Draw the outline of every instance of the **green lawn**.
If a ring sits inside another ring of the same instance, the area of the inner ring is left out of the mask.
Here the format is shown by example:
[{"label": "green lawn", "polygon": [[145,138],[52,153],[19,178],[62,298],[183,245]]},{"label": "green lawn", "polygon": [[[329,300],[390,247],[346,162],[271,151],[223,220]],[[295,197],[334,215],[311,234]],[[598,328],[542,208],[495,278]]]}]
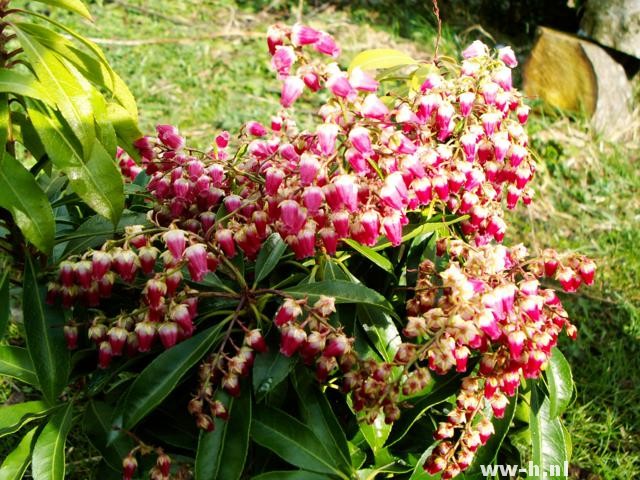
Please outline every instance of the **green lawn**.
[{"label": "green lawn", "polygon": [[[600,269],[596,285],[582,294],[566,297],[566,305],[581,330],[577,342],[564,342],[563,348],[572,362],[578,390],[576,400],[565,418],[573,437],[574,479],[616,479],[640,477],[640,270],[640,188],[638,134],[629,141],[615,142],[596,136],[579,121],[533,117],[533,144],[541,158],[537,180],[537,198],[530,209],[513,214],[509,241],[520,241],[537,248],[577,249],[596,258]],[[275,20],[294,22],[298,13],[282,1],[262,2],[270,8],[265,12],[229,1],[181,0],[118,0],[91,3],[95,24],[69,16],[63,19],[100,43],[117,71],[123,76],[139,101],[143,129],[150,132],[156,123],[176,123],[195,143],[208,144],[218,129],[234,129],[249,119],[267,120],[278,108],[278,85],[270,71],[262,32]],[[413,18],[410,31],[411,41],[394,36],[394,23],[366,25],[368,18],[361,10],[354,15],[322,7],[305,9],[302,20],[336,33],[345,50],[343,62],[365,48],[396,46],[424,58],[430,53],[434,30],[425,19]],[[446,28],[442,50],[453,54],[460,43],[454,32]],[[71,468],[78,478],[87,473],[80,461],[91,454],[80,452],[78,468]],[[302,103],[302,111],[311,116],[312,106]]]}]

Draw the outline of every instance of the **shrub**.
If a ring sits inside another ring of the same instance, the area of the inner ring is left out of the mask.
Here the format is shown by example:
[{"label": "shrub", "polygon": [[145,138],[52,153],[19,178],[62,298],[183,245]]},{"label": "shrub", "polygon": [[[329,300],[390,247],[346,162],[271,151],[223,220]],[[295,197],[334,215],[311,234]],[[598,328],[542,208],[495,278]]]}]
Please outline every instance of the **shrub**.
[{"label": "shrub", "polygon": [[[243,126],[237,137],[221,131],[206,151],[189,147],[174,125],[158,125],[157,136],[136,140],[140,164],[120,149],[117,160],[127,181],[126,226],[111,236],[99,216],[89,216],[73,233],[61,238],[63,253],[51,258],[41,275],[27,254],[23,282],[27,350],[7,346],[21,370],[13,375],[40,388],[44,399],[2,408],[8,432],[16,432],[25,422],[50,415],[44,429],[32,429],[2,465],[24,471],[32,455],[34,478],[46,477],[45,466],[58,465],[54,478],[63,478],[63,444],[78,412],[83,414],[83,429],[103,456],[99,478],[115,476],[122,467],[126,479],[148,470],[153,478],[331,478],[372,478],[379,474],[410,478],[477,476],[499,456],[521,462],[517,448],[530,430],[533,461],[542,468],[569,459],[568,437],[559,417],[570,402],[573,388],[567,363],[555,346],[562,329],[573,338],[576,332],[553,289],[541,284],[542,277],[555,278],[567,292],[592,283],[595,265],[583,256],[546,251],[530,256],[524,246],[505,247],[503,209],[532,201],[528,185],[535,169],[524,127],[529,111],[510,81],[516,60],[509,47],[493,53],[479,41],[466,48],[461,65],[446,57],[423,63],[394,50],[371,50],[356,57],[347,71],[320,58],[338,58],[340,50],[330,35],[304,26],[270,28],[267,42],[281,86],[281,109],[266,126],[254,120]],[[327,93],[316,129],[301,131],[295,124],[293,106],[300,95]],[[60,350],[63,333],[73,357]],[[511,431],[521,440],[503,443]],[[39,286],[48,279],[47,298]]]}]

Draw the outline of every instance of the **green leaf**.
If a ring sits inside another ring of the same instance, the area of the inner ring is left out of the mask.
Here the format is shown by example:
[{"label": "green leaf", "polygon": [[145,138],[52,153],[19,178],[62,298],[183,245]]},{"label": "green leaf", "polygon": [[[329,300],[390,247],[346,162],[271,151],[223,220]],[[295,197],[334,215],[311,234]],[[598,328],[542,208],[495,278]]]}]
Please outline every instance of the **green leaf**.
[{"label": "green leaf", "polygon": [[81,253],[88,249],[100,246],[107,240],[112,238],[117,234],[123,233],[126,226],[133,225],[143,225],[147,224],[147,218],[145,214],[133,212],[125,210],[116,228],[115,229],[111,222],[103,217],[98,215],[90,217],[83,223],[72,233],[58,240],[61,241],[69,241],[63,255],[67,256]]},{"label": "green leaf", "polygon": [[32,473],[34,480],[63,480],[65,476],[65,447],[66,439],[72,423],[73,404],[68,403],[65,408],[61,409],[53,415],[42,431],[39,435],[34,446],[32,462]]},{"label": "green leaf", "polygon": [[253,388],[257,400],[261,400],[287,377],[294,365],[294,360],[281,354],[277,351],[269,350],[269,351],[257,354],[252,368]]},{"label": "green leaf", "polygon": [[317,383],[306,367],[299,366],[293,377],[295,389],[300,400],[299,407],[304,423],[308,426],[327,449],[334,463],[343,467],[343,471],[351,470],[351,461],[347,439],[324,393],[320,391]]},{"label": "green leaf", "polygon": [[221,337],[221,331],[225,323],[221,323],[196,335],[161,353],[139,374],[129,389],[118,411],[123,415],[123,428],[129,430],[133,427],[164,400],[170,394],[187,371],[198,362]]},{"label": "green leaf", "polygon": [[370,305],[362,304],[357,304],[357,317],[363,329],[375,348],[385,361],[392,362],[398,347],[402,342],[399,332],[390,315],[384,311]]},{"label": "green leaf", "polygon": [[10,275],[11,271],[8,267],[5,271],[0,274],[0,339],[2,339],[6,331],[10,316]]},{"label": "green leaf", "polygon": [[[486,444],[480,447],[475,456],[473,462],[469,468],[464,474],[464,480],[479,480],[486,478],[482,473],[481,466],[493,464],[499,452],[501,446],[509,431],[510,426],[514,418],[517,405],[517,396],[513,396],[510,400],[505,410],[503,418],[492,418],[495,433],[488,439]],[[492,417],[491,407],[488,407],[484,415],[488,418]]]},{"label": "green leaf", "polygon": [[358,242],[350,239],[346,239],[342,241],[347,244],[363,256],[382,269],[389,273],[394,274],[393,266],[388,259],[371,248],[361,244]]},{"label": "green leaf", "polygon": [[31,173],[19,162],[6,152],[2,152],[0,160],[0,206],[10,211],[14,220],[27,240],[34,244],[38,249],[44,252],[49,252],[53,245],[55,226],[52,209],[46,196]]},{"label": "green leaf", "polygon": [[33,102],[28,102],[28,111],[42,143],[53,163],[68,176],[72,188],[93,210],[117,224],[124,206],[123,180],[114,159],[99,142],[95,141],[86,161],[70,130],[60,122],[53,112],[44,105]]},{"label": "green leaf", "polygon": [[32,360],[27,349],[15,346],[3,345],[0,348],[0,376],[8,376],[19,380],[30,385],[37,386],[38,381]]},{"label": "green leaf", "polygon": [[0,406],[0,437],[17,432],[27,423],[35,419],[44,417],[50,412],[50,406],[42,401],[29,401],[16,404]]},{"label": "green leaf", "polygon": [[349,478],[333,462],[323,443],[318,439],[311,429],[295,418],[280,410],[265,406],[261,406],[256,412],[252,420],[251,434],[254,441],[273,452],[292,465],[315,472],[336,475],[342,478]]},{"label": "green leaf", "polygon": [[134,142],[142,137],[143,135],[138,126],[136,118],[132,116],[131,112],[120,105],[110,101],[107,105],[107,116],[114,128],[118,138],[120,146],[134,159],[139,158],[139,151],[134,147]]},{"label": "green leaf", "polygon": [[[423,234],[432,232],[439,231],[461,221],[465,220],[469,216],[462,216],[446,221],[432,221],[416,225],[408,225],[403,228],[402,244],[403,243],[416,237]],[[385,249],[392,246],[391,242],[385,242],[383,241],[372,248],[372,250],[377,251]]]},{"label": "green leaf", "polygon": [[[538,475],[532,475],[531,480],[543,480],[547,478],[557,478],[568,479],[564,472],[564,462],[568,462],[567,443],[565,437],[565,430],[560,419],[551,415],[551,404],[549,398],[543,396],[542,392],[534,385],[531,394],[530,428],[532,445],[532,459],[533,465],[539,467]],[[561,475],[552,477],[550,468],[555,469],[559,467]]]},{"label": "green leaf", "polygon": [[281,238],[279,234],[273,233],[266,239],[261,248],[256,261],[255,270],[255,278],[254,285],[256,285],[270,274],[277,265],[280,259],[286,250],[287,246]]},{"label": "green leaf", "polygon": [[31,256],[27,254],[25,260],[25,268],[23,294],[24,326],[28,350],[34,365],[38,366],[36,373],[41,390],[44,396],[51,404],[55,403],[57,398],[67,383],[70,365],[70,356],[64,340],[63,330],[64,320],[63,314],[59,309],[45,306],[44,299],[45,295],[44,288],[39,286],[37,282],[36,269]]},{"label": "green leaf", "polygon": [[73,12],[81,15],[89,20],[92,20],[91,14],[87,8],[82,0],[35,0],[35,1],[56,7],[60,7]]},{"label": "green leaf", "polygon": [[364,70],[370,70],[390,68],[400,66],[417,64],[418,62],[405,53],[394,49],[372,49],[361,52],[352,60],[349,66],[349,72],[358,67]]},{"label": "green leaf", "polygon": [[243,388],[239,397],[234,398],[224,393],[222,401],[227,407],[229,415],[228,421],[216,417],[215,422],[215,429],[210,432],[201,432],[198,447],[195,464],[195,480],[238,480],[242,475],[248,450],[252,408],[251,388]]},{"label": "green leaf", "polygon": [[321,295],[335,297],[335,304],[350,303],[367,304],[393,311],[393,309],[385,297],[379,293],[361,284],[357,284],[349,281],[339,280],[332,280],[294,286],[283,291],[295,298],[307,298],[311,304],[318,300]]},{"label": "green leaf", "polygon": [[427,459],[431,454],[436,446],[435,443],[428,448],[423,453],[416,463],[415,467],[409,480],[440,480],[440,473],[432,476],[428,472],[424,470],[423,466]]},{"label": "green leaf", "polygon": [[434,406],[443,402],[452,395],[458,391],[463,376],[459,374],[450,374],[438,378],[431,382],[427,389],[421,396],[409,399],[412,406],[403,411],[399,420],[394,423],[389,439],[388,445],[393,445],[404,437],[415,423],[419,419],[430,409]]},{"label": "green leaf", "polygon": [[374,422],[370,424],[361,419],[359,423],[359,429],[374,455],[377,465],[381,461],[388,460],[388,452],[385,448],[385,444],[389,436],[392,429],[392,425],[385,424],[383,415],[378,415]]},{"label": "green leaf", "polygon": [[287,471],[275,471],[267,472],[251,478],[251,480],[327,480],[327,476],[303,470],[292,470]]},{"label": "green leaf", "polygon": [[560,350],[554,346],[546,373],[549,388],[550,414],[553,418],[562,415],[571,402],[574,389],[574,383],[570,365]]},{"label": "green leaf", "polygon": [[78,138],[87,157],[92,152],[95,139],[94,119],[90,96],[84,89],[70,69],[70,65],[65,65],[58,59],[54,53],[16,25],[11,25],[40,82],[47,86],[49,96],[56,105],[62,115]]},{"label": "green leaf", "polygon": [[48,103],[50,101],[44,89],[37,79],[31,75],[11,70],[4,69],[0,71],[0,93],[11,93],[18,96],[24,96],[40,100]]},{"label": "green leaf", "polygon": [[133,441],[127,436],[120,437],[107,447],[107,441],[113,428],[109,422],[113,414],[113,408],[109,403],[98,401],[94,399],[88,403],[82,422],[84,430],[90,442],[102,456],[104,461],[113,469],[120,472],[122,465],[122,460],[133,447]]},{"label": "green leaf", "polygon": [[25,472],[31,461],[31,454],[34,436],[38,428],[36,426],[26,434],[17,445],[6,457],[0,466],[0,480],[18,480],[22,479]]}]

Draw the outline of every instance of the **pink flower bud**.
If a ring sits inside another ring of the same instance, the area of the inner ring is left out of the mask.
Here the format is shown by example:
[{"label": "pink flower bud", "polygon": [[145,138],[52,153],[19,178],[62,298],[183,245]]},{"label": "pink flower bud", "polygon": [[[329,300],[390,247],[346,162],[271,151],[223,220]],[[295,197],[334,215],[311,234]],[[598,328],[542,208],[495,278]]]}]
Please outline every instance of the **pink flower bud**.
[{"label": "pink flower bud", "polygon": [[512,68],[517,67],[518,63],[517,59],[513,50],[509,45],[498,50],[498,57],[507,67]]},{"label": "pink flower bud", "polygon": [[305,85],[303,80],[296,76],[288,76],[284,81],[282,86],[281,95],[281,104],[284,108],[288,108],[292,106],[295,101],[299,98],[303,91]]},{"label": "pink flower bud", "polygon": [[271,55],[274,55],[278,46],[282,45],[285,38],[285,33],[279,25],[273,25],[268,28],[267,33],[267,38],[268,48]]},{"label": "pink flower bud", "polygon": [[292,321],[302,314],[302,310],[299,304],[295,300],[291,299],[287,299],[283,303],[278,310],[274,319],[274,323],[279,327],[291,322]]},{"label": "pink flower bud", "polygon": [[340,49],[337,45],[333,37],[325,33],[321,33],[320,37],[314,45],[315,50],[321,53],[337,58],[340,54]]},{"label": "pink flower bud", "polygon": [[561,268],[556,275],[556,279],[559,281],[563,288],[566,292],[571,293],[575,292],[579,288],[581,281],[580,276],[573,269],[566,267]]},{"label": "pink flower bud", "polygon": [[295,233],[299,232],[306,221],[307,217],[306,209],[302,207],[294,200],[289,199],[283,201],[279,204],[280,212],[280,218],[290,232]]},{"label": "pink flower bud", "polygon": [[503,418],[506,408],[508,404],[508,400],[506,396],[497,392],[490,400],[492,410],[496,418]]},{"label": "pink flower bud", "polygon": [[380,191],[380,197],[386,205],[395,210],[401,210],[406,206],[408,199],[408,191],[401,173],[399,172],[395,172],[386,177],[384,184]]},{"label": "pink flower bud", "polygon": [[286,77],[290,74],[291,68],[296,59],[296,55],[292,47],[288,46],[278,46],[271,60],[271,64],[274,69],[280,77]]},{"label": "pink flower bud", "polygon": [[124,458],[122,464],[123,476],[123,480],[132,480],[133,476],[138,465],[136,458],[130,453]]},{"label": "pink flower bud", "polygon": [[111,256],[108,252],[102,251],[94,251],[92,254],[92,275],[94,279],[98,280],[102,278],[109,270],[111,266]]},{"label": "pink flower bud", "polygon": [[357,92],[350,83],[345,74],[341,73],[336,73],[329,77],[329,78],[326,82],[326,86],[335,96],[346,99],[350,101],[353,101],[357,95]]},{"label": "pink flower bud", "polygon": [[311,214],[317,213],[322,204],[324,200],[324,196],[322,188],[315,186],[310,186],[305,188],[302,194],[302,199],[304,205]]},{"label": "pink flower bud", "polygon": [[59,272],[59,281],[63,286],[70,287],[74,285],[74,266],[73,262],[68,261],[64,261],[60,263]]},{"label": "pink flower bud", "polygon": [[261,333],[260,329],[254,329],[247,332],[245,336],[245,343],[254,350],[261,353],[267,351],[267,346],[264,338]]},{"label": "pink flower bud", "polygon": [[500,88],[498,84],[490,81],[481,84],[480,91],[483,97],[486,104],[489,105],[493,105],[495,102],[497,94]]},{"label": "pink flower bud", "polygon": [[493,424],[490,420],[485,417],[481,419],[476,426],[478,432],[482,443],[484,445],[490,437],[495,432]]},{"label": "pink flower bud", "polygon": [[476,40],[470,44],[464,51],[463,49],[462,55],[464,59],[468,59],[476,57],[488,55],[489,50],[486,44],[485,44],[479,40]]},{"label": "pink flower bud", "polygon": [[417,116],[423,123],[428,121],[431,117],[432,113],[437,111],[442,101],[441,97],[435,94],[430,94],[420,97],[418,104]]},{"label": "pink flower bud", "polygon": [[342,204],[346,207],[348,211],[353,212],[358,208],[358,188],[355,179],[352,175],[343,174],[333,178],[333,183],[335,186],[337,194]]},{"label": "pink flower bud", "polygon": [[585,284],[589,286],[593,284],[594,280],[595,273],[596,267],[595,262],[587,259],[581,263],[578,269],[578,272],[582,280]]},{"label": "pink flower bud", "polygon": [[314,72],[308,72],[303,75],[303,82],[311,91],[316,92],[321,88],[320,82],[320,78],[318,74]]},{"label": "pink flower bud", "polygon": [[118,249],[113,256],[113,266],[115,270],[125,282],[131,282],[135,277],[138,264],[138,256],[131,250]]},{"label": "pink flower bud", "polygon": [[178,324],[173,322],[164,322],[160,324],[157,330],[158,335],[164,348],[169,349],[177,343],[178,335]]},{"label": "pink flower bud", "polygon": [[73,350],[77,348],[78,332],[78,328],[74,325],[65,325],[63,329],[65,339],[68,349]]},{"label": "pink flower bud", "polygon": [[481,116],[481,119],[484,131],[487,136],[492,136],[499,124],[501,117],[499,113],[493,112],[489,112],[491,113],[486,113]]},{"label": "pink flower bud", "polygon": [[320,237],[323,243],[325,249],[328,255],[332,255],[336,254],[338,237],[335,231],[329,228],[324,228],[319,231]]},{"label": "pink flower bud", "polygon": [[154,324],[147,321],[142,321],[144,322],[137,323],[135,327],[135,333],[137,337],[138,343],[138,352],[148,352],[151,348],[154,339],[156,334],[156,328]]},{"label": "pink flower bud", "polygon": [[527,121],[529,116],[530,110],[530,108],[526,105],[521,105],[517,108],[516,113],[519,122],[524,125]]},{"label": "pink flower bud", "polygon": [[460,94],[459,98],[460,112],[463,117],[468,117],[472,111],[476,96],[474,92],[465,92]]},{"label": "pink flower bud", "polygon": [[176,229],[172,229],[164,233],[163,240],[170,252],[173,257],[178,260],[182,258],[186,245],[186,241],[185,232],[181,230]]},{"label": "pink flower bud", "polygon": [[372,119],[383,120],[389,115],[389,110],[387,106],[374,94],[368,94],[365,98],[362,104],[361,111],[362,115],[366,118]]},{"label": "pink flower bud", "polygon": [[171,460],[169,456],[163,453],[158,456],[156,461],[156,465],[163,477],[169,477],[170,470],[171,466]]},{"label": "pink flower bud", "polygon": [[523,160],[527,155],[527,149],[520,145],[512,145],[510,152],[510,162],[513,167],[517,167],[521,164]]},{"label": "pink flower bud", "polygon": [[320,40],[322,33],[310,27],[298,24],[297,24],[292,27],[291,34],[291,40],[294,45],[298,46],[314,44]]},{"label": "pink flower bud", "polygon": [[306,332],[301,328],[297,326],[284,326],[281,331],[281,340],[280,353],[287,357],[290,357],[298,351],[307,337]]},{"label": "pink flower bud", "polygon": [[436,116],[436,124],[439,130],[443,129],[448,128],[450,122],[455,112],[453,107],[450,103],[446,102],[439,105],[437,109]]},{"label": "pink flower bud", "polygon": [[[326,156],[331,156],[335,152],[337,136],[340,130],[338,125],[331,123],[325,123],[317,127],[317,133],[318,143],[321,153]],[[303,153],[303,158],[306,156]]]},{"label": "pink flower bud", "polygon": [[432,185],[433,189],[441,201],[446,201],[449,196],[449,184],[447,178],[442,175],[438,175],[432,178]]},{"label": "pink flower bud", "polygon": [[267,134],[267,131],[265,127],[260,123],[256,121],[249,121],[246,125],[246,130],[250,135],[258,137],[261,137]]},{"label": "pink flower bud", "polygon": [[89,288],[91,284],[92,278],[92,262],[85,260],[77,262],[73,265],[73,271],[75,279],[78,285],[84,288]]},{"label": "pink flower bud", "polygon": [[349,233],[349,216],[348,212],[344,211],[339,211],[332,214],[331,219],[334,228],[339,238],[343,238],[347,237]]},{"label": "pink flower bud", "polygon": [[435,475],[440,472],[444,470],[447,465],[447,461],[441,456],[437,455],[430,455],[424,463],[423,468],[429,475]]},{"label": "pink flower bud", "polygon": [[349,140],[354,148],[363,154],[363,155],[368,156],[373,153],[371,142],[368,129],[364,127],[354,127],[349,133]]},{"label": "pink flower bud", "polygon": [[127,340],[128,334],[127,330],[121,327],[117,326],[110,328],[107,334],[108,341],[111,348],[111,352],[113,356],[118,356],[122,355],[123,350]]},{"label": "pink flower bud", "polygon": [[185,143],[185,139],[179,135],[179,131],[176,127],[169,125],[157,125],[156,128],[158,134],[158,138],[164,145],[173,150],[179,150],[184,147]]},{"label": "pink flower bud", "polygon": [[476,139],[476,135],[472,133],[468,133],[461,136],[460,141],[464,153],[467,160],[471,162],[473,161],[475,157],[477,140]]},{"label": "pink flower bud", "polygon": [[300,176],[300,180],[301,184],[305,186],[313,183],[317,176],[320,169],[320,162],[316,156],[310,153],[306,152],[302,154],[299,165]]},{"label": "pink flower bud", "polygon": [[389,240],[393,246],[399,246],[402,242],[402,224],[400,214],[394,211],[390,216],[385,216],[383,219],[383,227],[386,235]]},{"label": "pink flower bud", "polygon": [[215,234],[215,238],[221,248],[226,256],[230,258],[234,257],[236,253],[235,243],[233,239],[233,232],[229,229],[220,229]]},{"label": "pink flower bud", "polygon": [[378,88],[380,84],[376,80],[366,73],[359,67],[355,67],[351,72],[349,79],[350,84],[359,91],[375,92]]},{"label": "pink flower bud", "polygon": [[516,360],[519,359],[522,353],[526,339],[526,335],[522,330],[517,330],[510,333],[507,338],[509,348],[512,360]]},{"label": "pink flower bud", "polygon": [[186,248],[184,253],[188,263],[187,264],[192,281],[200,282],[208,272],[207,259],[207,251],[204,244],[195,244]]},{"label": "pink flower bud", "polygon": [[506,67],[502,67],[493,71],[492,77],[493,81],[502,87],[507,92],[511,90],[512,86],[512,80],[511,69]]},{"label": "pink flower bud", "polygon": [[102,341],[99,346],[98,357],[98,367],[101,369],[107,369],[111,363],[112,357],[112,349],[110,343],[106,341]]},{"label": "pink flower bud", "polygon": [[442,84],[443,80],[441,75],[437,73],[431,73],[427,75],[427,76],[420,89],[422,93],[440,87]]}]

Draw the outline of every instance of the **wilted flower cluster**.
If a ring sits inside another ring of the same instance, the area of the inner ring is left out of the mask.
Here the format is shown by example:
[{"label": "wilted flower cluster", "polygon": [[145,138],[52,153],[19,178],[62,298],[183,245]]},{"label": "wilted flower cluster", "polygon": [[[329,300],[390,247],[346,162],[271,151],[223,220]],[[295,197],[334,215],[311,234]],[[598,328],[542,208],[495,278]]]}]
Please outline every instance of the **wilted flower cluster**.
[{"label": "wilted flower cluster", "polygon": [[[530,111],[512,85],[511,69],[518,64],[510,47],[493,53],[479,41],[465,49],[461,66],[430,64],[419,69],[408,65],[409,93],[379,95],[380,82],[357,66],[346,72],[336,62],[324,63],[309,54],[314,50],[335,59],[341,51],[330,35],[299,24],[291,28],[275,26],[267,33],[272,65],[282,83],[281,110],[266,127],[257,121],[248,122],[235,140],[226,132],[219,133],[208,151],[189,148],[175,126],[158,125],[156,138],[146,137],[135,142],[143,162],[139,165],[121,150],[117,156],[123,175],[133,181],[143,170],[148,177],[150,226],[129,226],[123,239],[108,241],[102,248],[62,262],[58,279],[50,284],[49,300],[71,308],[81,303],[97,313],[90,323],[87,336],[98,345],[100,368],[107,368],[113,356],[149,351],[157,337],[166,349],[193,334],[199,298],[213,292],[200,292],[197,284],[221,265],[233,273],[232,259],[241,252],[249,261],[255,260],[268,236],[276,232],[299,259],[337,252],[346,238],[371,247],[386,239],[394,246],[400,245],[411,212],[427,211],[462,217],[461,229],[468,242],[449,238],[438,245],[439,254],[448,256],[448,266],[439,272],[431,261],[421,263],[414,297],[408,303],[402,343],[391,363],[359,358],[351,347],[355,341],[328,320],[335,310],[334,299],[321,296],[314,304],[276,292],[257,289],[219,294],[240,301],[223,343],[200,367],[200,388],[188,407],[200,428],[211,431],[214,417],[227,418],[227,408],[215,395],[219,388],[238,396],[242,379],[250,373],[256,353],[266,351],[262,317],[251,310],[262,293],[282,299],[271,322],[279,333],[281,355],[297,355],[315,370],[319,382],[339,374],[345,392],[352,395],[354,409],[372,422],[381,412],[389,424],[399,418],[401,402],[425,389],[433,373],[467,372],[455,408],[437,429],[436,439],[441,441],[424,467],[449,479],[466,468],[494,430],[487,411],[500,418],[523,378],[538,378],[563,327],[572,338],[576,332],[554,292],[539,285],[541,276],[556,278],[568,293],[593,282],[594,263],[578,255],[563,257],[550,250],[528,261],[525,247],[506,248],[500,244],[506,232],[502,205],[513,209],[521,198],[526,205],[533,195],[527,186],[535,170],[524,127]],[[320,124],[308,131],[298,129],[288,109],[305,93],[325,89],[330,97],[319,109]],[[115,284],[140,293],[140,304],[111,318],[97,310]],[[70,349],[77,345],[78,327],[73,321],[64,328]]]}]

